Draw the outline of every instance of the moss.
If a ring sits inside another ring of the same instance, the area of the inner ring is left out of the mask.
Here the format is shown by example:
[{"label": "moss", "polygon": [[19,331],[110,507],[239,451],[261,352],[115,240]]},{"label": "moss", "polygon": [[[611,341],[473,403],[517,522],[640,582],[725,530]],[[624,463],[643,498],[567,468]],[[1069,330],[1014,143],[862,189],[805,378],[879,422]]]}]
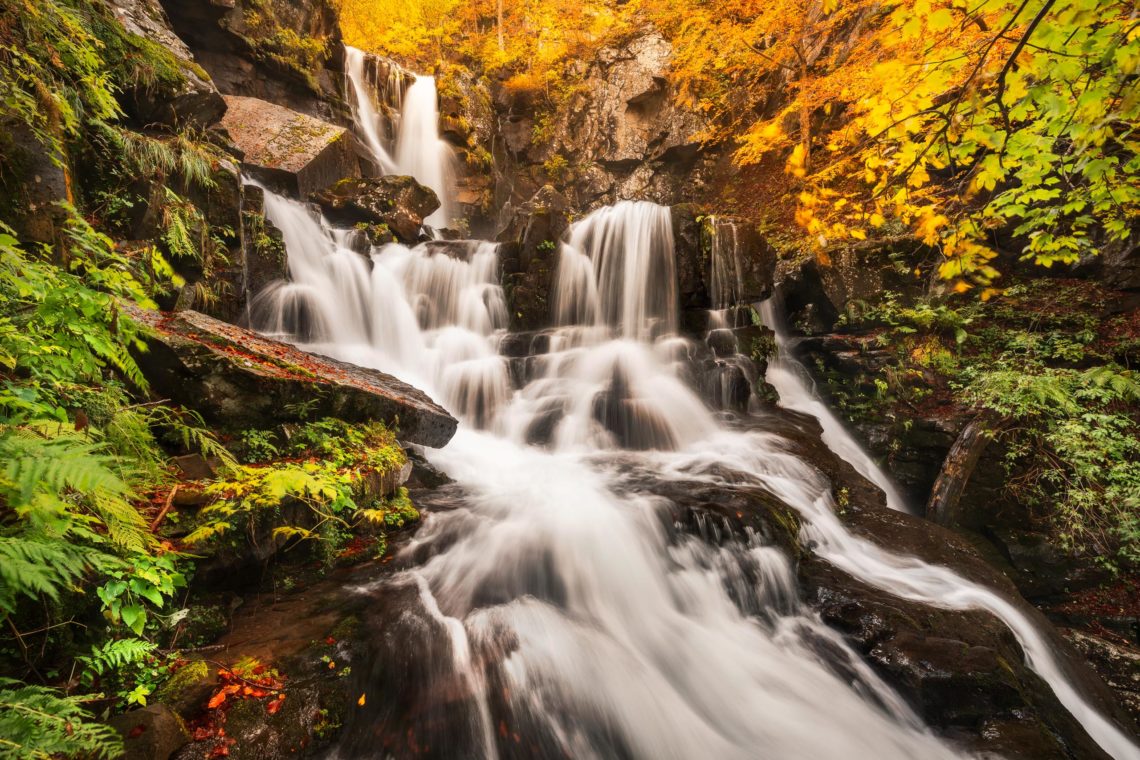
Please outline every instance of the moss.
[{"label": "moss", "polygon": [[147,89],[177,90],[185,86],[187,79],[185,71],[190,70],[203,79],[209,82],[209,75],[194,63],[182,59],[160,44],[125,30],[116,19],[96,13],[92,19],[92,29],[104,46],[104,56],[109,66],[111,78],[120,88],[128,89],[141,86]]},{"label": "moss", "polygon": [[177,671],[160,687],[154,693],[152,700],[170,706],[179,705],[194,695],[202,683],[212,679],[211,667],[203,660],[195,660],[189,662]]}]

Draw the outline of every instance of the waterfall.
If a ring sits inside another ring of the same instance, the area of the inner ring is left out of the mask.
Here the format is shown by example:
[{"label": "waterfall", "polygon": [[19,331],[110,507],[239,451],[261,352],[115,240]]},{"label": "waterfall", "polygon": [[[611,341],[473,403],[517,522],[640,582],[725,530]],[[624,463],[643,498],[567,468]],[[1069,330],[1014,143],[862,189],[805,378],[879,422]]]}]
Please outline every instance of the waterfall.
[{"label": "waterfall", "polygon": [[[827,479],[792,454],[776,434],[727,430],[681,378],[685,343],[670,332],[675,308],[646,291],[660,286],[670,234],[665,209],[648,204],[619,204],[583,219],[570,231],[555,285],[562,325],[550,334],[548,350],[530,358],[532,371],[512,388],[507,360],[496,351],[505,333],[506,317],[495,244],[463,241],[377,247],[366,259],[349,248],[351,232],[334,230],[309,207],[266,192],[266,212],[285,237],[292,281],[265,292],[254,305],[255,323],[270,331],[297,330],[290,338],[312,351],[384,370],[421,386],[461,418],[461,428],[447,448],[427,455],[463,487],[463,508],[430,513],[405,556],[424,557],[388,583],[412,585],[424,620],[444,628],[451,664],[436,662],[440,684],[407,684],[434,692],[458,678],[473,699],[459,734],[435,737],[443,755],[498,755],[493,727],[508,719],[524,726],[541,755],[701,758],[957,757],[864,662],[852,647],[799,600],[789,558],[755,534],[742,544],[713,524],[718,541],[670,533],[661,522],[662,500],[645,492],[646,478],[705,482],[728,490],[750,482],[778,497],[801,515],[803,539],[823,558],[855,577],[898,596],[952,609],[985,609],[1003,620],[1021,643],[1029,662],[1102,747],[1116,758],[1135,758],[1135,747],[1069,685],[1043,637],[1017,609],[994,593],[941,568],[888,552],[852,535],[836,517]],[[339,751],[341,757],[370,756],[375,728],[356,733],[350,725]],[[778,364],[768,378],[787,393]],[[826,694],[827,718],[821,721],[819,702]]]},{"label": "waterfall", "polygon": [[710,242],[710,298],[714,309],[721,310],[739,303],[744,290],[742,282],[743,275],[740,259],[738,232],[735,222],[712,216],[707,220]]},{"label": "waterfall", "polygon": [[[396,174],[398,169],[386,146],[390,142],[385,138],[388,128],[387,120],[378,108],[374,95],[375,89],[371,87],[372,79],[366,70],[370,60],[364,52],[351,46],[346,46],[345,68],[347,89],[351,95],[350,102],[354,123],[359,137],[371,160],[382,174]],[[382,95],[395,96],[397,111],[402,91],[398,82],[388,81],[381,91]]]},{"label": "waterfall", "polygon": [[382,93],[389,107],[399,112],[394,151],[389,150],[393,142],[385,137],[392,125],[378,108],[374,85],[368,71],[370,59],[363,51],[346,46],[346,77],[357,134],[373,162],[383,174],[409,175],[436,193],[442,205],[424,222],[437,229],[448,227],[455,221],[456,207],[455,190],[456,158],[450,145],[439,136],[438,94],[434,77],[417,75],[405,93],[395,69],[390,69]]},{"label": "waterfall", "polygon": [[448,227],[454,219],[455,156],[450,146],[439,137],[438,96],[434,77],[419,75],[405,93],[396,148],[396,163],[399,173],[413,176],[422,184],[435,190],[442,206],[424,221],[436,228]]},{"label": "waterfall", "polygon": [[857,442],[831,409],[814,393],[808,372],[792,355],[787,329],[775,310],[773,298],[759,304],[762,322],[775,333],[777,353],[769,362],[766,380],[778,391],[780,407],[810,415],[821,424],[823,441],[834,453],[854,467],[857,472],[880,488],[886,496],[888,506],[897,511],[909,511],[906,502],[893,481]]},{"label": "waterfall", "polygon": [[[800,600],[791,557],[758,533],[740,537],[719,517],[698,514],[699,536],[677,529],[662,489],[708,487],[722,494],[744,487],[772,495],[799,513],[802,544],[842,571],[889,594],[947,609],[985,609],[1009,626],[1030,664],[1101,747],[1118,760],[1138,757],[1136,747],[1071,687],[1046,640],[1012,603],[949,570],[882,549],[850,532],[837,517],[828,480],[773,433],[727,426],[696,393],[686,371],[693,346],[678,335],[672,235],[667,208],[644,202],[602,208],[574,224],[561,244],[551,307],[558,327],[528,339],[531,352],[505,356],[507,315],[495,243],[440,240],[413,247],[391,244],[359,254],[354,232],[333,229],[312,207],[266,192],[266,214],[283,231],[291,279],[263,292],[251,307],[253,325],[315,352],[389,372],[427,391],[462,421],[449,446],[424,455],[455,480],[449,509],[429,510],[395,575],[360,593],[407,600],[394,620],[416,634],[396,642],[392,660],[353,669],[369,704],[348,717],[335,756],[366,758],[427,736],[436,757],[558,756],[601,757],[940,760],[962,754],[933,733],[849,643]],[[894,506],[902,499],[806,388],[785,350],[768,371],[786,406],[819,416],[828,445],[886,490]],[[435,127],[435,82],[423,76],[406,93],[395,164],[445,167]],[[425,169],[420,181],[447,183],[446,173]],[[393,645],[383,630],[375,636],[378,653]],[[415,710],[401,707],[414,694]]]},{"label": "waterfall", "polygon": [[652,335],[670,334],[676,332],[676,293],[671,222],[668,208],[653,203],[625,201],[597,211],[571,226],[567,240],[561,243],[559,270],[554,291],[555,314],[559,325],[587,324],[606,325],[619,329],[626,338],[645,339]]}]

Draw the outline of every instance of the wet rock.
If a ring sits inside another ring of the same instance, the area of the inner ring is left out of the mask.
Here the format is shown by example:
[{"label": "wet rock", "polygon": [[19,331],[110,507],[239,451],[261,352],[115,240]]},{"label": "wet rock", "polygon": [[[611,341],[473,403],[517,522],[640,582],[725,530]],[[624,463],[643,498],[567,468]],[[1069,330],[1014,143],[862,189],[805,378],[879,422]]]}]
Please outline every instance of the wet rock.
[{"label": "wet rock", "polygon": [[107,722],[118,731],[124,740],[124,760],[166,760],[191,740],[180,718],[168,707],[160,703],[113,717]]},{"label": "wet rock", "polygon": [[5,170],[0,176],[0,211],[21,240],[54,245],[62,239],[62,227],[68,215],[58,204],[72,201],[71,181],[66,168],[55,163],[48,147],[41,142],[21,120],[0,117],[0,153],[3,157]]},{"label": "wet rock", "polygon": [[1120,642],[1114,642],[1103,637],[1072,629],[1062,629],[1062,634],[1086,659],[1116,693],[1123,708],[1130,714],[1134,721],[1140,722],[1140,650],[1134,645],[1130,646]]},{"label": "wet rock", "polygon": [[120,41],[124,48],[120,53],[151,59],[142,64],[153,69],[154,73],[149,79],[123,77],[121,97],[129,114],[141,124],[161,123],[170,126],[188,126],[202,130],[216,123],[226,111],[226,104],[210,77],[195,61],[191,51],[172,29],[167,15],[157,0],[109,0],[108,6],[131,38]]},{"label": "wet rock", "polygon": [[221,125],[244,155],[243,166],[249,173],[265,183],[300,197],[305,197],[345,177],[358,177],[360,172],[353,145],[353,137],[347,129],[263,100],[247,97],[229,95],[225,97],[228,108]]},{"label": "wet rock", "polygon": [[[183,719],[189,720],[204,710],[207,702],[217,687],[217,667],[202,660],[192,660],[184,665],[160,687],[155,691],[152,700],[166,706]],[[198,637],[188,636],[182,639],[183,644],[195,645],[199,641]],[[223,617],[223,627],[215,632],[214,638],[225,630]]]},{"label": "wet rock", "polygon": [[706,242],[701,247],[709,251],[709,267],[702,272],[706,278],[706,289],[717,308],[747,305],[766,298],[772,293],[777,259],[776,251],[768,242],[753,222],[737,217],[716,215],[707,218],[702,226],[702,233]]},{"label": "wet rock", "polygon": [[1046,600],[1095,586],[1109,579],[1110,573],[1092,557],[1079,557],[1050,540],[1048,536],[1031,531],[1008,528],[997,528],[987,532],[987,536],[1001,552],[1009,563],[1011,578],[1025,597],[1035,600]]},{"label": "wet rock", "polygon": [[128,308],[130,315],[154,330],[148,341],[149,350],[139,355],[139,363],[155,391],[199,412],[227,430],[248,427],[264,428],[278,423],[297,421],[297,415],[289,411],[292,404],[316,402],[312,416],[334,416],[348,421],[379,420],[399,429],[402,440],[434,447],[444,446],[454,433],[458,422],[420,391],[384,373],[301,352],[295,348],[193,311],[165,314]]},{"label": "wet rock", "polygon": [[505,208],[507,216],[496,237],[502,244],[500,255],[503,263],[504,283],[510,315],[512,330],[533,330],[549,326],[551,316],[550,293],[558,260],[558,244],[570,224],[569,201],[552,186],[546,185],[525,203],[515,209]]},{"label": "wet rock", "polygon": [[288,261],[282,232],[264,215],[264,190],[254,185],[244,185],[243,190],[243,202],[241,210],[242,250],[244,259],[242,288],[248,301],[271,283],[285,279],[288,274]]},{"label": "wet rock", "polygon": [[1040,758],[1105,757],[1053,695],[1050,688],[1024,664],[1024,658],[1012,634],[997,620],[984,612],[944,610],[903,600],[867,585],[813,557],[800,565],[800,573],[808,603],[819,612],[824,621],[844,633],[878,672],[906,699],[926,723],[977,752],[995,752],[1009,758]]},{"label": "wet rock", "polygon": [[401,242],[414,243],[420,239],[423,220],[440,207],[440,201],[432,189],[420,184],[411,176],[387,176],[380,178],[343,179],[326,190],[312,195],[312,200],[319,204],[333,222],[345,224],[365,224],[371,239],[380,240],[384,231],[391,231]]},{"label": "wet rock", "polygon": [[702,224],[698,219],[703,213],[702,209],[694,204],[680,204],[670,207],[674,242],[676,249],[675,265],[677,270],[679,302],[681,309],[708,309],[711,304],[708,289],[708,279],[706,275],[710,265],[709,250],[703,245]]}]

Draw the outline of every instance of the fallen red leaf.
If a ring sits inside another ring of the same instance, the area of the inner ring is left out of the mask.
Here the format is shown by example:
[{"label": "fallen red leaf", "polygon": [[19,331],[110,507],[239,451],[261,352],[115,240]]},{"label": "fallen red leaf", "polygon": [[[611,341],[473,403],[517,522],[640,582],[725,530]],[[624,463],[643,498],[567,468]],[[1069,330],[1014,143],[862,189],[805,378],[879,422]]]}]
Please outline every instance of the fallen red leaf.
[{"label": "fallen red leaf", "polygon": [[212,696],[207,704],[208,709],[215,709],[225,702],[227,697],[227,691],[223,689]]}]

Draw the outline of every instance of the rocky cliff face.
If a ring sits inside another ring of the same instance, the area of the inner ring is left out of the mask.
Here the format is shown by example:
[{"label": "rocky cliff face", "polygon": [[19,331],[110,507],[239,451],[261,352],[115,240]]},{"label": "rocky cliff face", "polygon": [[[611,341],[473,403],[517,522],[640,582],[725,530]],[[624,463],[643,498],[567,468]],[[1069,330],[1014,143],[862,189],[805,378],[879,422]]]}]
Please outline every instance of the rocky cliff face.
[{"label": "rocky cliff face", "polygon": [[343,48],[336,11],[331,0],[307,0],[300,2],[279,0],[164,0],[163,5],[169,15],[174,32],[183,39],[223,94],[256,97],[331,121],[344,122],[349,116],[343,98]]},{"label": "rocky cliff face", "polygon": [[644,199],[669,204],[698,198],[713,160],[703,149],[698,137],[705,126],[702,116],[677,104],[667,78],[673,49],[659,32],[649,29],[620,45],[601,49],[593,60],[580,62],[570,74],[566,91],[556,103],[534,91],[513,89],[499,81],[490,86],[495,120],[488,150],[493,153],[495,165],[495,207],[514,207],[530,200],[545,184],[553,183],[577,210],[587,210],[623,199]]}]

